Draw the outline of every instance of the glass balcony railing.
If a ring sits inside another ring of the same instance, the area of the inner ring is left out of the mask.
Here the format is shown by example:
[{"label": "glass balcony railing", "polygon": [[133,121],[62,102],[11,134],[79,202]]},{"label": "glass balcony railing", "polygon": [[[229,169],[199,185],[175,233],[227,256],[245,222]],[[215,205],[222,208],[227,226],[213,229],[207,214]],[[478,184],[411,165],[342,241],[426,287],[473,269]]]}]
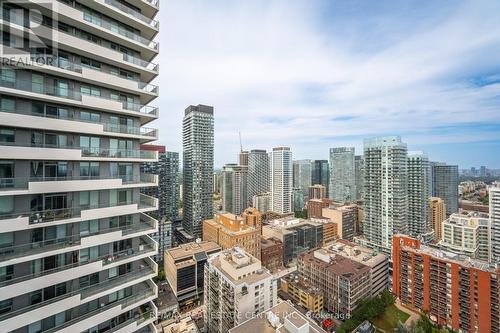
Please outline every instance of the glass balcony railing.
[{"label": "glass balcony railing", "polygon": [[32,112],[28,110],[16,109],[14,110],[2,109],[0,105],[0,112],[13,113],[39,117],[73,121],[89,123],[98,124],[103,126],[103,130],[107,132],[126,134],[145,136],[153,138],[157,138],[158,134],[158,130],[154,128],[142,127],[114,124],[115,123],[96,122],[75,118],[70,116],[41,114],[39,113]]},{"label": "glass balcony railing", "polygon": [[146,283],[142,283],[136,287],[132,294],[119,300],[109,303],[95,310],[88,312],[81,316],[78,316],[64,323],[46,331],[43,333],[52,333],[68,327],[85,319],[90,318],[98,314],[116,306],[121,305],[122,309],[132,304],[140,302],[155,295],[155,288]]},{"label": "glass balcony railing", "polygon": [[153,268],[147,265],[144,265],[129,273],[109,279],[94,285],[78,289],[48,300],[25,307],[0,315],[0,321],[2,321],[43,307],[76,295],[81,295],[81,299],[85,298],[116,287],[148,275],[155,273]]},{"label": "glass balcony railing", "polygon": [[114,7],[120,10],[125,13],[130,15],[148,24],[157,29],[158,29],[159,25],[159,21],[152,19],[151,19],[137,11],[129,7],[124,5],[118,1],[114,0],[105,0],[105,3]]},{"label": "glass balcony railing", "polygon": [[[80,261],[70,264],[61,266],[53,269],[32,273],[17,277],[9,279],[4,279],[0,281],[0,288],[10,285],[16,284],[22,282],[45,276],[70,269],[80,267],[92,263],[102,261],[103,265],[108,264],[122,260],[135,257],[147,253],[152,252],[156,250],[156,246],[153,244],[149,244],[145,240],[143,244],[136,248],[131,248],[121,251],[116,252],[112,254],[107,254],[99,256],[96,258],[81,262]],[[117,258],[116,260],[112,260],[109,258]]]},{"label": "glass balcony railing", "polygon": [[23,144],[7,142],[0,142],[0,146],[2,145],[7,146],[30,147],[44,148],[57,149],[72,149],[81,150],[82,157],[91,157],[114,158],[119,158],[150,159],[154,159],[158,157],[155,151],[144,150],[122,149],[111,149],[96,147],[79,147],[59,145],[47,144]]},{"label": "glass balcony railing", "polygon": [[83,15],[85,21],[89,22],[114,33],[116,33],[122,36],[130,39],[148,47],[152,49],[158,50],[160,45],[156,42],[143,37],[135,33],[125,29],[121,27],[106,20],[100,18],[89,16]]},{"label": "glass balcony railing", "polygon": [[[54,209],[34,210],[23,212],[16,212],[0,213],[0,220],[7,219],[11,219],[29,217],[29,224],[34,224],[58,221],[61,220],[81,217],[81,212],[85,210],[97,209],[136,204],[133,200],[107,204],[101,204],[93,206],[60,208]],[[140,194],[140,203],[138,206],[139,209],[152,208],[157,208],[157,200],[154,198]],[[143,198],[144,196],[148,198]]]},{"label": "glass balcony railing", "polygon": [[[85,96],[81,92],[68,87],[67,83],[62,83],[58,85],[54,85],[49,83],[41,83],[16,79],[12,81],[8,80],[0,80],[0,87],[10,88],[19,90],[29,92],[52,96],[67,99],[78,101],[82,101],[82,96]],[[110,101],[114,101],[122,104],[123,109],[131,111],[134,111],[157,116],[158,114],[158,108],[131,102],[117,100],[96,95],[87,95],[95,98],[99,98]]]},{"label": "glass balcony railing", "polygon": [[76,235],[60,238],[10,246],[0,247],[0,262],[6,261],[16,258],[20,258],[37,254],[49,251],[53,251],[80,245],[82,238],[94,236],[113,232],[120,231],[125,235],[129,235],[135,233],[148,230],[153,231],[158,228],[157,221],[149,216],[141,213],[140,222],[112,228],[101,229],[96,232]]},{"label": "glass balcony railing", "polygon": [[151,174],[139,174],[141,175],[111,176],[113,175],[103,176],[69,176],[47,177],[26,177],[4,178],[0,178],[0,191],[5,190],[17,190],[28,189],[30,182],[43,182],[66,181],[77,181],[81,180],[85,181],[90,180],[102,180],[121,179],[124,185],[132,184],[153,183],[156,181],[155,175]]},{"label": "glass balcony railing", "polygon": [[95,67],[82,66],[82,65],[71,62],[65,59],[54,57],[52,61],[46,61],[45,64],[46,65],[67,70],[75,72],[80,74],[83,72],[83,68],[87,68],[87,69],[108,74],[127,80],[136,82],[138,89],[148,93],[154,94],[158,94],[158,86],[151,84],[139,81],[134,80],[113,74],[111,72],[107,72]]},{"label": "glass balcony railing", "polygon": [[139,314],[137,314],[132,318],[106,331],[106,333],[110,333],[115,332],[122,329],[123,328],[134,323],[138,326],[149,320],[156,320],[157,314],[152,310]]}]

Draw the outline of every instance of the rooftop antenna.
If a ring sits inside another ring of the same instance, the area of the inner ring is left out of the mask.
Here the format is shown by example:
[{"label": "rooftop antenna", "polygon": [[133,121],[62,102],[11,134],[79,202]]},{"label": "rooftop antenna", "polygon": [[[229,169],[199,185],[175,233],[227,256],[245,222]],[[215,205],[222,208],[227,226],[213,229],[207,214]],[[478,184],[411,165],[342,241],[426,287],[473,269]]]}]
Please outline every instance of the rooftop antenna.
[{"label": "rooftop antenna", "polygon": [[240,152],[243,152],[242,144],[241,133],[239,130],[239,134],[240,148]]}]

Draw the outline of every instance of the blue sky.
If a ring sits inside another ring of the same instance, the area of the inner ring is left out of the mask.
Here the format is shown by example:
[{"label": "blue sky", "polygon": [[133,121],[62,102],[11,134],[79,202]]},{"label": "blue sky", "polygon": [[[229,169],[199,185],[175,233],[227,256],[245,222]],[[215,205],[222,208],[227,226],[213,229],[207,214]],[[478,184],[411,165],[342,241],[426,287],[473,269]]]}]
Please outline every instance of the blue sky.
[{"label": "blue sky", "polygon": [[358,153],[362,153],[362,138],[385,135],[401,135],[410,150],[425,150],[432,160],[444,161],[466,167],[484,165],[500,169],[500,14],[500,1],[328,1],[302,0],[276,1],[170,0],[162,2],[160,14],[160,55],[155,61],[160,63],[160,98],[154,102],[160,106],[160,119],[152,124],[160,129],[160,142],[170,150],[182,152],[181,125],[184,108],[190,104],[206,104],[215,106],[215,165],[235,162],[239,147],[238,131],[242,132],[244,149],[269,149],[274,146],[291,146],[295,158],[327,159],[329,147],[355,146]]}]

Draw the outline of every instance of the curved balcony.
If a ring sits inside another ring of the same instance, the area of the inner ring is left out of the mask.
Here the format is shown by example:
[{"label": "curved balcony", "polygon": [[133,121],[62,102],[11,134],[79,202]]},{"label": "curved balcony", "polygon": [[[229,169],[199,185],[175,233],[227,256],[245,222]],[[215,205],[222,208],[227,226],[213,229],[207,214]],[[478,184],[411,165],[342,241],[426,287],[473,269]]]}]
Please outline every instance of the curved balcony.
[{"label": "curved balcony", "polygon": [[[105,3],[119,10],[128,15],[132,16],[137,19],[149,25],[158,31],[159,27],[159,21],[154,19],[152,19],[144,15],[138,11],[131,8],[118,1],[114,0],[104,0]],[[101,1],[103,0],[99,0],[97,1]]]}]

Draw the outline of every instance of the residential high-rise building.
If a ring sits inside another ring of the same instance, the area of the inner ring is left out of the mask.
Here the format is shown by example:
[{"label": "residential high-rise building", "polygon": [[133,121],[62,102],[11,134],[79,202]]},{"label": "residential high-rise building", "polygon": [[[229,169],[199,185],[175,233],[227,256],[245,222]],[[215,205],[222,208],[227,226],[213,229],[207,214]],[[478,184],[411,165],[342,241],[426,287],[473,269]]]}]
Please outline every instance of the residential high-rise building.
[{"label": "residential high-rise building", "polygon": [[160,219],[165,217],[168,221],[173,221],[179,218],[179,154],[175,152],[166,151],[165,146],[149,145],[141,145],[141,150],[158,151],[158,162],[148,163],[142,163],[140,172],[158,175],[158,187],[146,188],[141,191],[146,194],[158,198],[159,204],[158,215]]},{"label": "residential high-rise building", "polygon": [[326,196],[329,192],[329,167],[328,160],[311,160],[311,185],[323,185],[326,190]]},{"label": "residential high-rise building", "polygon": [[270,170],[269,156],[266,150],[251,150],[248,155],[248,169],[247,190],[248,192],[247,197],[249,201],[249,205],[252,205],[252,200],[254,196],[263,193],[269,192],[270,188],[270,178],[269,174]]},{"label": "residential high-rise building", "polygon": [[431,197],[429,200],[429,223],[434,231],[434,237],[435,241],[439,242],[442,238],[442,225],[446,218],[446,209],[444,201],[440,198],[435,197]]},{"label": "residential high-rise building", "polygon": [[232,328],[246,321],[251,314],[257,314],[266,311],[277,304],[277,282],[267,270],[263,269],[260,261],[240,248],[236,247],[231,249],[225,250],[218,255],[211,256],[208,260],[205,275],[205,281],[204,304],[206,308],[205,322],[208,332],[219,333],[226,333]]},{"label": "residential high-rise building", "polygon": [[450,327],[456,331],[471,333],[489,333],[500,332],[500,311],[498,305],[500,301],[499,293],[500,285],[500,270],[484,261],[467,258],[431,247],[422,245],[419,241],[404,235],[395,235],[393,241],[393,284],[392,291],[400,300],[403,305],[428,314],[431,320],[441,325]]},{"label": "residential high-rise building", "polygon": [[356,197],[355,168],[355,147],[339,147],[337,148],[330,148],[329,170],[330,170],[329,198],[338,202],[353,202]]},{"label": "residential high-rise building", "polygon": [[356,155],[355,158],[355,182],[356,192],[355,199],[358,200],[363,200],[364,196],[364,160],[362,155]]},{"label": "residential high-rise building", "polygon": [[[261,233],[260,222],[253,226],[253,220],[248,218],[250,215],[240,216],[227,213],[216,213],[213,219],[205,220],[203,224],[203,241],[212,241],[218,244],[223,249],[229,249],[236,246],[240,247],[253,256],[259,259],[261,255],[260,238]],[[252,213],[260,215],[259,211],[255,211]],[[260,221],[261,217],[257,218]]]},{"label": "residential high-rise building", "polygon": [[158,162],[148,163],[141,163],[141,173],[158,175],[158,186],[142,189],[141,192],[153,197],[158,198],[159,206],[158,212],[152,217],[157,217],[159,221],[159,231],[151,236],[159,243],[159,250],[154,259],[158,262],[163,261],[163,254],[166,249],[171,247],[172,243],[172,221],[179,219],[179,154],[176,152],[170,152],[166,151],[165,146],[155,145],[141,145],[141,149],[146,151],[157,151],[159,157]]},{"label": "residential high-rise building", "polygon": [[178,302],[180,311],[184,311],[198,306],[202,300],[204,289],[204,271],[208,256],[221,251],[221,247],[216,243],[209,241],[201,241],[182,244],[177,247],[166,250],[164,257],[165,259],[164,264],[165,276]]},{"label": "residential high-rise building", "polygon": [[489,208],[490,224],[491,228],[490,233],[490,253],[491,257],[490,260],[495,263],[500,263],[500,186],[490,186],[489,189]]},{"label": "residential high-rise building", "polygon": [[221,172],[219,171],[213,173],[213,192],[215,193],[219,193],[220,195],[221,189],[221,179],[222,181]]},{"label": "residential high-rise building", "polygon": [[428,201],[430,196],[429,190],[430,174],[430,166],[428,158],[423,152],[409,152],[408,157],[408,231],[411,236],[416,237],[424,236],[433,230],[428,220],[429,216],[428,209],[429,205]]},{"label": "residential high-rise building", "polygon": [[252,202],[252,206],[261,212],[264,213],[271,211],[271,192],[265,192],[267,193],[263,193],[253,196]]},{"label": "residential high-rise building", "polygon": [[158,199],[140,193],[140,188],[158,186],[158,177],[140,173],[141,162],[157,162],[157,152],[140,150],[140,144],[157,140],[157,129],[142,127],[158,118],[158,108],[147,105],[158,96],[158,87],[148,83],[158,75],[158,66],[150,63],[158,53],[158,44],[153,40],[158,31],[158,23],[154,18],[158,10],[157,2],[131,1],[126,9],[119,3],[91,1],[84,3],[51,1],[41,2],[5,1],[1,2],[3,33],[0,51],[2,59],[11,59],[0,67],[0,332],[69,332],[106,331],[119,324],[131,330],[147,329],[156,333],[153,323],[156,319],[157,311],[153,301],[157,296],[157,288],[152,279],[157,273],[157,264],[149,258],[158,252],[158,245],[150,236],[158,231],[158,221],[146,214],[158,210]]},{"label": "residential high-rise building", "polygon": [[222,204],[222,210],[233,214],[240,215],[244,209],[248,207],[247,192],[247,167],[234,164],[226,164],[222,170],[222,186],[221,190]]},{"label": "residential high-rise building", "polygon": [[309,186],[312,186],[311,160],[294,160],[293,163],[293,187],[301,190],[305,200],[307,200]]},{"label": "residential high-rise building", "polygon": [[438,243],[442,249],[460,254],[466,255],[472,258],[488,261],[489,257],[490,242],[489,235],[490,227],[488,214],[473,212],[464,212],[458,213],[453,213],[442,225],[442,240]]},{"label": "residential high-rise building", "polygon": [[364,154],[365,176],[364,184],[365,194],[364,204],[365,216],[363,227],[363,234],[371,245],[390,251],[392,243],[392,237],[394,233],[407,233],[408,228],[407,215],[408,208],[407,169],[407,148],[399,136],[364,139]]},{"label": "residential high-rise building", "polygon": [[319,200],[326,198],[326,190],[325,186],[317,184],[309,187],[309,200],[316,199],[321,199]]},{"label": "residential high-rise building", "polygon": [[213,107],[204,105],[195,106],[191,105],[185,111],[185,115],[183,121],[183,225],[185,230],[196,238],[202,238],[202,222],[206,219],[212,218],[213,214],[212,190],[213,186],[214,144],[214,116]]},{"label": "residential high-rise building", "polygon": [[444,163],[433,162],[431,163],[432,187],[432,196],[442,198],[446,205],[446,215],[448,216],[454,213],[458,212],[458,165],[448,165]]},{"label": "residential high-rise building", "polygon": [[271,200],[271,211],[281,214],[284,214],[292,212],[292,186],[293,180],[292,157],[292,153],[288,147],[276,147],[269,153],[270,163],[270,178]]}]

